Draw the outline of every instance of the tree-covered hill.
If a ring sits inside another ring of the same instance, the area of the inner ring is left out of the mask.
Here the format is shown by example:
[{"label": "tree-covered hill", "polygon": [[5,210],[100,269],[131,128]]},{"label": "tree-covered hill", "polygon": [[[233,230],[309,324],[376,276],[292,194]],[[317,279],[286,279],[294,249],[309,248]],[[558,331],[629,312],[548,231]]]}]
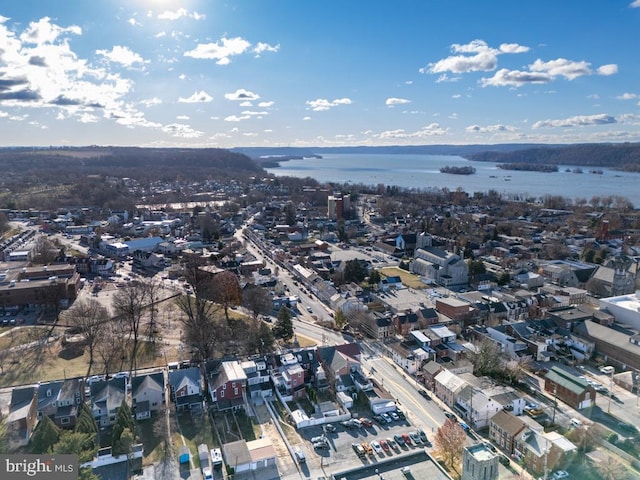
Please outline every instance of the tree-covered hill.
[{"label": "tree-covered hill", "polygon": [[622,144],[582,144],[550,147],[540,146],[521,150],[507,151],[485,151],[464,155],[468,160],[501,163],[519,163],[553,165],[569,165],[603,167],[628,171],[640,171],[640,144],[634,143],[624,143]]}]

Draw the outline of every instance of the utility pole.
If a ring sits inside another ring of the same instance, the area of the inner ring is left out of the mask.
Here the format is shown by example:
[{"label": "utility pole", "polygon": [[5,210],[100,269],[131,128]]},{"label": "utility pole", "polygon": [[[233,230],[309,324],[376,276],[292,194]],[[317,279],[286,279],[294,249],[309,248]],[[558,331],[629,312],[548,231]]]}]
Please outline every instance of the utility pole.
[{"label": "utility pole", "polygon": [[552,421],[552,425],[555,425],[555,418],[557,406],[557,386],[558,385],[554,386],[554,392],[553,390],[554,396],[554,405]]}]

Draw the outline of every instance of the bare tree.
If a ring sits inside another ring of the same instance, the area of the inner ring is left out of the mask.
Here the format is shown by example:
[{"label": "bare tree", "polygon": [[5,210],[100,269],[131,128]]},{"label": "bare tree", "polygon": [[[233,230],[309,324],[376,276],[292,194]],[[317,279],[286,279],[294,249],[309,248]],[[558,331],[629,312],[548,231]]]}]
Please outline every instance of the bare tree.
[{"label": "bare tree", "polygon": [[119,288],[112,298],[112,306],[115,317],[127,327],[127,333],[130,344],[130,359],[129,370],[130,374],[136,370],[137,366],[137,356],[143,332],[142,325],[144,310],[148,302],[148,291],[144,283],[136,282],[131,281],[125,287]]},{"label": "bare tree", "polygon": [[608,455],[606,459],[596,464],[596,469],[601,476],[602,480],[623,480],[629,478],[628,473],[623,465],[612,456]]},{"label": "bare tree", "polygon": [[151,279],[142,282],[142,286],[146,290],[145,295],[149,305],[148,311],[149,313],[149,319],[145,329],[145,335],[150,343],[154,346],[158,338],[158,309],[157,304],[160,298],[160,293],[163,286],[158,282]]},{"label": "bare tree", "polygon": [[272,302],[265,288],[254,285],[248,285],[243,292],[243,305],[252,312],[254,320],[260,314],[266,314],[272,310]]},{"label": "bare tree", "polygon": [[207,299],[196,296],[184,295],[176,298],[176,304],[183,314],[179,319],[183,326],[184,336],[183,341],[194,349],[202,360],[212,358],[217,345],[228,337],[227,326],[220,322],[221,307]]},{"label": "bare tree", "polygon": [[225,271],[215,275],[213,283],[213,296],[215,301],[223,307],[226,320],[229,321],[228,309],[232,306],[240,305],[242,301],[242,291],[237,276],[233,273],[229,271]]},{"label": "bare tree", "polygon": [[443,425],[439,427],[434,438],[434,445],[437,451],[445,463],[455,469],[461,458],[463,449],[466,443],[466,434],[457,422],[448,419]]},{"label": "bare tree", "polygon": [[46,265],[54,261],[58,252],[55,245],[44,235],[40,235],[35,238],[34,246],[32,250],[32,262],[35,264]]},{"label": "bare tree", "polygon": [[94,364],[96,345],[104,340],[104,334],[106,325],[110,318],[109,311],[101,304],[97,300],[90,299],[89,301],[81,300],[75,303],[64,315],[64,319],[68,324],[77,328],[83,337],[89,353],[89,362],[86,375],[88,377]]},{"label": "bare tree", "polygon": [[127,336],[128,331],[126,323],[114,319],[105,324],[105,328],[102,334],[102,340],[96,344],[95,351],[97,357],[100,361],[103,371],[105,375],[112,372],[121,370],[126,358],[126,349],[122,339]]}]

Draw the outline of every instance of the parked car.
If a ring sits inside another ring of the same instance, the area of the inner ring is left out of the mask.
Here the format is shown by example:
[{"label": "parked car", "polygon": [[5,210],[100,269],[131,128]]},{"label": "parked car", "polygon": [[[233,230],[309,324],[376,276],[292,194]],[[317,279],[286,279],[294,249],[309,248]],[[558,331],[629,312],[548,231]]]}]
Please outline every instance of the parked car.
[{"label": "parked car", "polygon": [[397,443],[393,438],[389,437],[387,439],[386,437],[386,442],[389,446],[391,448],[395,450],[396,450],[399,448]]},{"label": "parked car", "polygon": [[390,447],[386,440],[384,439],[378,440],[381,447],[384,452],[388,452],[390,451]]},{"label": "parked car", "polygon": [[402,438],[407,446],[411,446],[412,444],[412,440],[410,436],[408,434],[404,433],[403,435],[402,433]]},{"label": "parked car", "polygon": [[356,443],[352,443],[352,447],[354,451],[358,457],[362,457],[366,456],[366,452],[362,446],[360,444]]},{"label": "parked car", "polygon": [[341,421],[340,423],[342,426],[348,429],[352,429],[357,428],[359,427],[353,423],[352,420]]},{"label": "parked car", "polygon": [[424,443],[427,443],[428,439],[426,433],[421,429],[419,429],[415,432],[419,435],[420,440]]},{"label": "parked car", "polygon": [[450,412],[446,411],[445,410],[444,415],[449,419],[455,420],[456,418],[455,414],[454,414]]},{"label": "parked car", "polygon": [[396,412],[390,412],[389,415],[393,421],[399,421],[400,419],[400,418]]},{"label": "parked car", "polygon": [[383,454],[383,450],[379,442],[380,441],[375,440],[370,443],[372,449],[378,454]]},{"label": "parked car", "polygon": [[430,399],[430,397],[428,393],[427,392],[427,391],[420,389],[419,391],[422,396],[427,399]]},{"label": "parked car", "polygon": [[498,459],[501,464],[505,466],[509,466],[510,464],[510,460],[507,456],[503,455],[499,455]]},{"label": "parked car", "polygon": [[470,430],[470,426],[464,422],[460,421],[458,423],[462,429],[466,432],[468,432]]},{"label": "parked car", "polygon": [[326,424],[324,427],[325,431],[329,433],[333,433],[336,432],[336,427],[332,424]]},{"label": "parked car", "polygon": [[359,419],[360,422],[363,427],[368,428],[372,426],[372,422],[370,419],[363,417]]},{"label": "parked car", "polygon": [[325,441],[321,441],[323,442],[317,442],[312,444],[314,449],[320,450],[329,448],[329,444]]},{"label": "parked car", "polygon": [[618,426],[620,429],[632,434],[636,434],[639,432],[638,431],[637,427],[631,424],[623,422],[619,422]]},{"label": "parked car", "polygon": [[381,415],[385,422],[387,423],[391,423],[392,421],[391,417],[386,413],[382,413]]},{"label": "parked car", "polygon": [[361,445],[362,447],[368,455],[372,455],[374,454],[373,449],[369,443],[367,442],[362,442]]},{"label": "parked car", "polygon": [[398,409],[397,408],[396,413],[399,418],[399,419],[404,420],[406,419],[406,417],[403,411]]},{"label": "parked car", "polygon": [[317,436],[310,439],[311,443],[325,442],[325,438],[324,435],[320,435],[322,436]]},{"label": "parked car", "polygon": [[412,432],[409,433],[409,435],[413,443],[417,444],[421,444],[422,442],[417,432],[412,431]]},{"label": "parked car", "polygon": [[563,470],[559,470],[555,472],[554,471],[552,478],[555,480],[557,480],[569,477],[569,473]]},{"label": "parked car", "polygon": [[405,446],[405,442],[402,436],[398,434],[395,434],[393,438],[400,447],[404,447]]}]

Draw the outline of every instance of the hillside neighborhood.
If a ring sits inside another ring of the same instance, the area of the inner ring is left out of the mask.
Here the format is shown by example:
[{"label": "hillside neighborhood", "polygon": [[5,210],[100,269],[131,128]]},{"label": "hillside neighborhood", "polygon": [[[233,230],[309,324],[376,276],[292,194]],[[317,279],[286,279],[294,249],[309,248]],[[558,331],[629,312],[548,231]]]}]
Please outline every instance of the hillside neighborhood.
[{"label": "hillside neighborhood", "polygon": [[[0,408],[9,452],[54,452],[65,432],[95,431],[96,444],[81,451],[82,478],[120,479],[133,478],[251,479],[256,478],[461,478],[466,480],[505,478],[638,478],[640,411],[640,261],[636,212],[616,209],[613,200],[586,205],[492,202],[455,192],[426,206],[412,204],[391,191],[348,193],[312,185],[296,187],[256,178],[252,185],[184,185],[184,189],[216,191],[216,199],[200,204],[152,204],[153,188],[135,210],[74,207],[54,211],[3,209],[10,228],[0,244],[0,384]],[[58,378],[45,375],[44,358],[59,350],[56,361],[81,358],[81,368],[65,366]],[[99,335],[78,320],[91,305],[106,311]],[[42,379],[17,375],[30,348],[40,352],[33,368]],[[446,450],[442,437],[463,431],[457,451]],[[130,178],[114,180],[131,189],[140,187]],[[158,191],[175,187],[158,184]]]}]

